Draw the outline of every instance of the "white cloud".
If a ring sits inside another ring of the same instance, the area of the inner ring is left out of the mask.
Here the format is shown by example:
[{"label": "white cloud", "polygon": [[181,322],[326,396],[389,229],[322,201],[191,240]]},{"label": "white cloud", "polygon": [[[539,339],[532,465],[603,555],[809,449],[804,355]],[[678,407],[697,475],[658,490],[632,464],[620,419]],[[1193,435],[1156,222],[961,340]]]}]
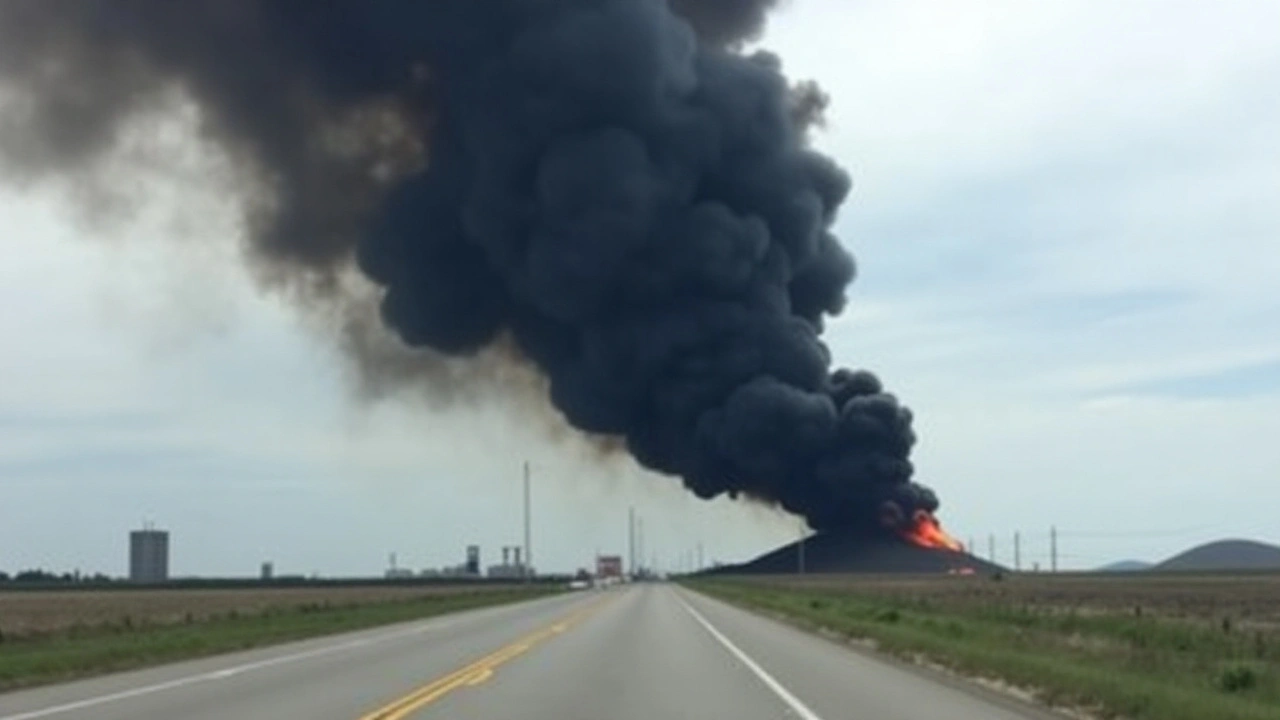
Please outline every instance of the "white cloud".
[{"label": "white cloud", "polygon": [[[1272,199],[1280,185],[1280,96],[1268,90],[1280,68],[1280,7],[1272,3],[811,2],[792,4],[764,45],[778,50],[793,73],[818,78],[833,97],[830,126],[820,143],[853,170],[856,189],[840,226],[862,266],[850,314],[832,324],[829,336],[837,357],[871,366],[918,412],[920,479],[935,485],[958,532],[999,532],[1006,548],[1013,529],[1041,532],[1051,524],[1092,530],[1127,529],[1074,558],[1085,564],[1129,552],[1159,555],[1215,533],[1270,536],[1280,453],[1267,439],[1280,430],[1280,399],[1271,387],[1208,400],[1153,392],[1280,360],[1279,213]],[[1147,528],[1197,528],[1152,539]]]}]

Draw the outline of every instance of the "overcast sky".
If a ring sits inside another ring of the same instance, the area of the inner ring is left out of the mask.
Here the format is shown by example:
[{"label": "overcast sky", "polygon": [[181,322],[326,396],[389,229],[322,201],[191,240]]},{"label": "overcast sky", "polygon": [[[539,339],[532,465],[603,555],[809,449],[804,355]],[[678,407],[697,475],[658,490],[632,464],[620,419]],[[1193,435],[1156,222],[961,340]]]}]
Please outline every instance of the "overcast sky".
[{"label": "overcast sky", "polygon": [[[944,526],[985,553],[989,533],[997,536],[998,561],[1011,562],[1012,534],[1022,531],[1025,564],[1047,562],[1048,528],[1057,524],[1064,567],[1086,567],[1125,557],[1157,559],[1197,542],[1228,536],[1280,540],[1280,202],[1280,3],[1183,0],[939,2],[794,0],[775,16],[762,44],[783,56],[789,74],[817,79],[832,96],[828,127],[817,142],[852,172],[856,184],[838,227],[861,265],[848,312],[831,326],[827,336],[839,363],[873,368],[917,414],[919,479],[939,491]],[[534,563],[552,571],[587,566],[594,551],[625,553],[627,506],[644,517],[647,548],[668,566],[702,543],[706,560],[738,561],[796,537],[797,522],[734,501],[700,503],[670,479],[644,474],[618,458],[602,463],[573,439],[551,439],[540,422],[499,405],[434,412],[408,399],[371,407],[355,402],[330,346],[304,329],[288,306],[254,292],[231,251],[194,253],[174,235],[234,233],[214,198],[181,196],[157,186],[155,209],[113,238],[84,237],[62,201],[47,192],[0,193],[0,339],[0,569],[31,567],[124,573],[128,530],[150,520],[171,531],[174,574],[251,574],[266,559],[282,573],[376,573],[394,550],[401,565],[416,568],[459,562],[468,542],[483,545],[486,563],[520,539],[521,461],[534,463]],[[191,208],[174,227],[174,196]]]}]

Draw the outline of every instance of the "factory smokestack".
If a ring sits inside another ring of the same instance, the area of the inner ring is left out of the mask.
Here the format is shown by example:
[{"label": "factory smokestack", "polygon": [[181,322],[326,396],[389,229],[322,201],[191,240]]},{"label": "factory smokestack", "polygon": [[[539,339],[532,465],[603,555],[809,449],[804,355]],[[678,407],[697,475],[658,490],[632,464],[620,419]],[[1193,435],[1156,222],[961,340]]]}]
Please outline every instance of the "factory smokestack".
[{"label": "factory smokestack", "polygon": [[[777,56],[739,49],[760,31],[770,1],[694,0],[372,0],[322,3],[237,0],[8,0],[0,4],[0,158],[9,178],[120,186],[121,144],[149,137],[135,131],[177,101],[196,108],[201,139],[218,147],[242,196],[245,242],[256,276],[289,290],[306,308],[340,318],[340,338],[379,389],[413,378],[442,392],[486,380],[485,363],[524,363],[544,377],[551,401],[568,422],[585,433],[621,440],[640,465],[681,479],[697,496],[741,495],[781,505],[818,528],[899,526],[938,505],[932,491],[911,482],[912,415],[869,372],[835,369],[821,335],[825,318],[841,312],[856,265],[830,230],[851,180],[833,161],[808,147],[805,130],[819,119],[824,98],[813,84],[787,82]],[[391,351],[376,342],[362,293],[351,290],[352,267],[373,283],[379,321],[416,352]]]}]

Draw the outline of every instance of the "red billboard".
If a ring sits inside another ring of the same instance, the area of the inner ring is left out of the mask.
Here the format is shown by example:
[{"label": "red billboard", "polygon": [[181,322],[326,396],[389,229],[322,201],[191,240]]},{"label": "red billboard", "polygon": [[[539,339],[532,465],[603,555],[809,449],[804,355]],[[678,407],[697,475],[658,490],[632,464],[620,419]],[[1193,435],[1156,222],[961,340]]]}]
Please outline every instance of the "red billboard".
[{"label": "red billboard", "polygon": [[600,578],[613,577],[621,577],[623,573],[622,558],[619,556],[597,556],[596,576]]}]

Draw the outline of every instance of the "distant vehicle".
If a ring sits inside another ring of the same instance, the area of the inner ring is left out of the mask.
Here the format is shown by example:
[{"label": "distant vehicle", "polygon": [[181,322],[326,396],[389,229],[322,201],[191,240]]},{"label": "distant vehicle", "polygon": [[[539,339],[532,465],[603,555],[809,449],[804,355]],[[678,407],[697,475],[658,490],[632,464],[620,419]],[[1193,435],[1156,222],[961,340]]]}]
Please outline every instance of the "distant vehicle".
[{"label": "distant vehicle", "polygon": [[568,586],[570,590],[583,590],[591,588],[591,582],[584,580],[572,580]]}]

